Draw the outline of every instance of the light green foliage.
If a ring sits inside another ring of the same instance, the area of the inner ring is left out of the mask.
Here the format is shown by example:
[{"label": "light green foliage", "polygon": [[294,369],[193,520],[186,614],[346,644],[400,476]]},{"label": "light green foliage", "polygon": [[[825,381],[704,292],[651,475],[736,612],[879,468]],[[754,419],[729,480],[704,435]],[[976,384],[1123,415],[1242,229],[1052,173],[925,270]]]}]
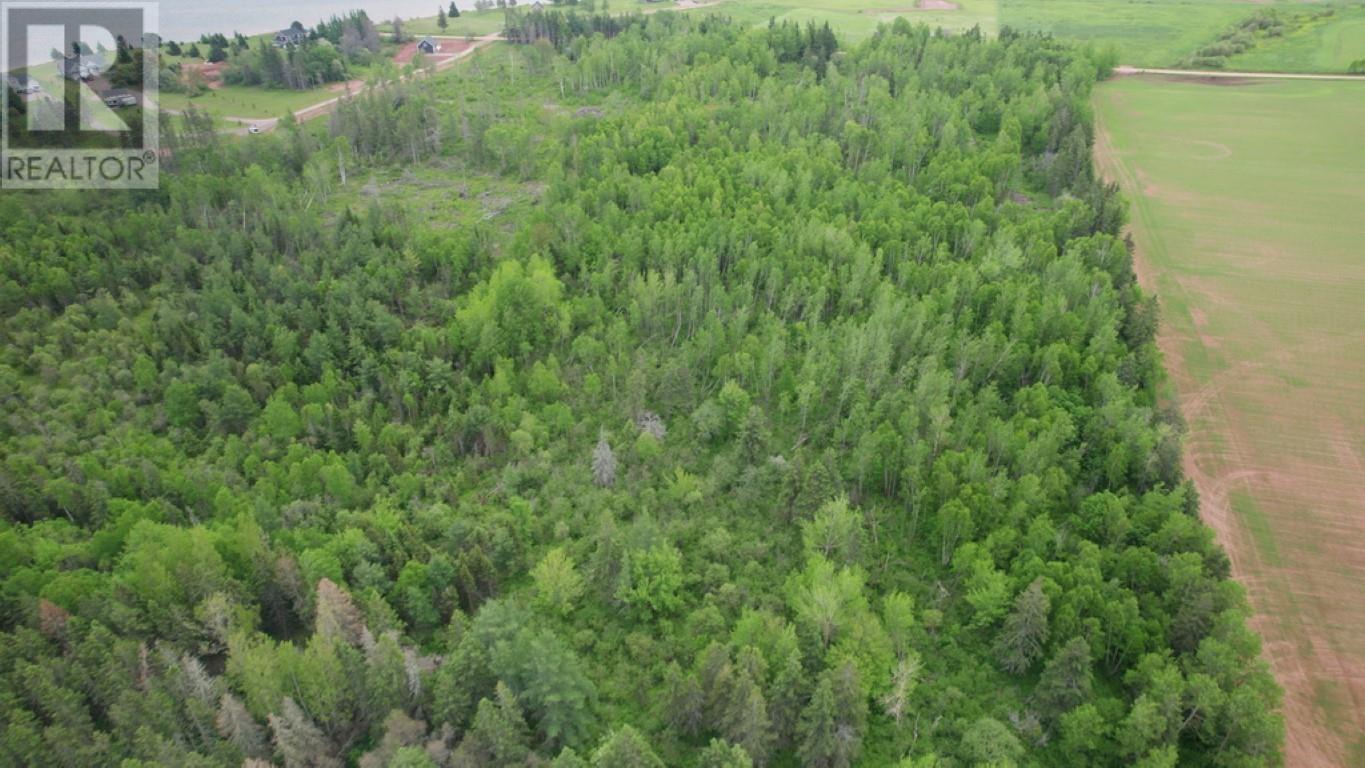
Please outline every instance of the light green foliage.
[{"label": "light green foliage", "polygon": [[963,734],[960,750],[961,755],[973,764],[997,766],[1007,766],[1016,765],[1018,760],[1024,755],[1024,748],[1015,734],[1004,724],[992,718],[982,718],[971,724]]},{"label": "light green foliage", "polygon": [[627,579],[617,591],[617,598],[637,609],[656,616],[665,615],[675,612],[682,605],[682,592],[685,581],[682,554],[676,547],[666,543],[656,543],[651,547],[633,552],[629,555]]},{"label": "light green foliage", "polygon": [[1007,575],[997,569],[989,557],[974,545],[964,545],[957,555],[958,563],[967,563],[959,570],[964,571],[966,592],[965,599],[973,609],[971,625],[975,627],[989,627],[1004,615],[1009,602],[1009,580]]},{"label": "light green foliage", "polygon": [[699,768],[752,768],[753,762],[748,753],[740,745],[731,744],[719,739],[713,739],[710,743],[701,753],[699,757]]},{"label": "light green foliage", "polygon": [[864,544],[864,536],[862,516],[858,510],[851,508],[845,496],[825,504],[817,510],[813,519],[802,523],[803,540],[807,551],[838,563],[853,565],[858,563]]},{"label": "light green foliage", "polygon": [[531,572],[535,585],[537,603],[547,610],[562,615],[570,613],[583,592],[583,579],[579,573],[571,556],[561,546],[549,551]]},{"label": "light green foliage", "polygon": [[364,688],[366,697],[365,706],[370,712],[386,712],[397,709],[401,710],[408,701],[409,687],[404,654],[396,635],[392,632],[383,634],[365,654]]},{"label": "light green foliage", "polygon": [[868,608],[864,588],[864,577],[858,570],[849,567],[839,568],[819,555],[810,555],[804,572],[793,575],[788,586],[788,600],[797,617],[804,626],[816,634],[823,645],[828,646],[844,630],[867,614]]},{"label": "light green foliage", "polygon": [[910,652],[911,633],[915,623],[914,605],[913,598],[901,592],[891,592],[883,598],[882,620],[896,654],[902,658]]},{"label": "light green foliage", "polygon": [[592,759],[592,768],[663,768],[664,764],[639,732],[629,725],[625,725],[609,734],[602,745],[594,752]]},{"label": "light green foliage", "polygon": [[397,750],[387,764],[387,768],[436,768],[437,765],[422,748],[415,746],[407,746]]},{"label": "light green foliage", "polygon": [[277,395],[269,400],[261,415],[261,428],[264,433],[280,441],[288,441],[296,437],[301,428],[297,413],[292,405],[285,399]]},{"label": "light green foliage", "polygon": [[643,465],[648,466],[658,459],[662,452],[661,442],[652,434],[642,431],[637,437],[634,444],[634,450],[636,457]]},{"label": "light green foliage", "polygon": [[157,631],[181,633],[195,628],[191,617],[196,605],[227,586],[228,573],[208,531],[201,528],[185,529],[144,520],[134,525],[129,534],[116,570],[116,580],[144,610],[148,620]]},{"label": "light green foliage", "polygon": [[477,285],[456,313],[453,334],[456,345],[467,351],[471,364],[481,367],[490,366],[497,357],[526,358],[534,348],[557,339],[565,330],[566,316],[560,304],[563,287],[547,260],[536,257],[525,264],[510,259],[498,265],[487,282]]}]

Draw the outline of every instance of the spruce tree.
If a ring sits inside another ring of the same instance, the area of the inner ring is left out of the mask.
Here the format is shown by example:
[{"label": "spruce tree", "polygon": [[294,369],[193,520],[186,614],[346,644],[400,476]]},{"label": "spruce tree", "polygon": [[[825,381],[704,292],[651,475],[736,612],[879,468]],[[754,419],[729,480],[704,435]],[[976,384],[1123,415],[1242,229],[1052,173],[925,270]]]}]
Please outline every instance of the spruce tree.
[{"label": "spruce tree", "polygon": [[1038,708],[1045,716],[1055,718],[1087,700],[1090,695],[1092,679],[1090,652],[1088,644],[1084,638],[1076,637],[1063,646],[1045,666],[1034,693],[1034,698]]},{"label": "spruce tree", "polygon": [[1048,623],[1049,599],[1042,589],[1041,580],[1036,580],[1017,596],[1013,609],[1005,620],[1004,625],[995,645],[996,656],[1005,670],[1016,675],[1025,673],[1041,655],[1048,635]]}]

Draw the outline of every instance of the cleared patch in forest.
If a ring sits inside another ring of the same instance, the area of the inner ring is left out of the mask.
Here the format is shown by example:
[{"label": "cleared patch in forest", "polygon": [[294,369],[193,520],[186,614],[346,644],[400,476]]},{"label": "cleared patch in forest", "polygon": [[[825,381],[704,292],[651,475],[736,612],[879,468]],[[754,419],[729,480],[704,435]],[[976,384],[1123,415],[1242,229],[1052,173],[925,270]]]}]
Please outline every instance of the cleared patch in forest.
[{"label": "cleared patch in forest", "polygon": [[1162,348],[1190,428],[1185,466],[1201,492],[1203,516],[1216,530],[1257,613],[1253,623],[1265,639],[1265,652],[1286,692],[1287,762],[1291,766],[1365,764],[1365,549],[1365,301],[1365,262],[1359,244],[1365,241],[1365,155],[1359,151],[1360,126],[1365,124],[1365,82],[1266,81],[1253,87],[1229,88],[1144,77],[1124,77],[1101,85],[1096,94],[1100,164],[1127,188],[1143,280],[1162,300]]}]

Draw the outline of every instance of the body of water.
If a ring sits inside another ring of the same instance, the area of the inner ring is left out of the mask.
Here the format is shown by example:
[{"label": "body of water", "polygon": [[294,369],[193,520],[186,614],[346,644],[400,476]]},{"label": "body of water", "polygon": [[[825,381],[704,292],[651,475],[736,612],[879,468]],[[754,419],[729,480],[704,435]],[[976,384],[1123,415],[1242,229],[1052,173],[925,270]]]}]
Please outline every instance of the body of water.
[{"label": "body of water", "polygon": [[[450,0],[162,0],[154,4],[157,10],[157,27],[164,41],[194,42],[202,35],[220,32],[229,36],[234,32],[251,35],[280,30],[297,21],[309,28],[334,15],[341,16],[353,10],[363,10],[377,23],[399,16],[404,19],[435,16],[439,8],[448,8]],[[29,27],[27,42],[27,64],[32,66],[50,63],[53,49],[66,50],[60,27]],[[91,27],[89,34],[93,36],[84,41],[93,49],[102,45],[110,50],[114,47],[113,37],[100,27]],[[462,11],[473,9],[473,0],[456,1]],[[0,62],[0,69],[8,71],[9,67]],[[11,52],[15,62],[19,61],[18,55]]]},{"label": "body of water", "polygon": [[[194,41],[204,34],[219,32],[230,34],[235,31],[250,35],[282,29],[297,21],[309,28],[332,15],[341,15],[352,10],[364,10],[376,23],[397,16],[404,18],[436,16],[438,8],[448,8],[450,0],[332,0],[159,0],[159,25],[162,38],[166,40]],[[472,10],[472,0],[457,4],[461,10]]]}]

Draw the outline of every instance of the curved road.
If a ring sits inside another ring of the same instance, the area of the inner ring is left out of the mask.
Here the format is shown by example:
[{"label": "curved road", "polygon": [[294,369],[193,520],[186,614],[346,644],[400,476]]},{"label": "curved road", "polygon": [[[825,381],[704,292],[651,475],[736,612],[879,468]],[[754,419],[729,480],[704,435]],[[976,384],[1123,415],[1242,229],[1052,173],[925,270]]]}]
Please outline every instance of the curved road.
[{"label": "curved road", "polygon": [[[342,100],[363,92],[374,86],[365,86],[357,90],[343,92],[336,96],[302,108],[293,113],[294,118],[301,123],[331,113]],[[442,70],[465,58],[486,45],[503,39],[500,32],[473,38],[469,47],[435,63],[434,70]],[[259,128],[262,133],[273,131],[278,126],[279,118],[249,118],[226,116],[224,120],[240,123],[243,127],[227,132],[236,135],[247,135],[251,126]],[[423,76],[427,70],[420,70],[409,76],[402,76],[400,80]],[[175,114],[172,110],[165,111]]]}]

